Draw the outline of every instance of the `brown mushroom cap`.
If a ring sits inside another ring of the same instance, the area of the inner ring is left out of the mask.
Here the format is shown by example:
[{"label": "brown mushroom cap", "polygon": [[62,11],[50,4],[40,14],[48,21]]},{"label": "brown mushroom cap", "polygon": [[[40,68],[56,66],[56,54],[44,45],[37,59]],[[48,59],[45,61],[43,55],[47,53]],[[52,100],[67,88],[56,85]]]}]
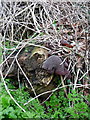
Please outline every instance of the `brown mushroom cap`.
[{"label": "brown mushroom cap", "polygon": [[62,75],[65,76],[70,77],[70,73],[68,69],[67,71],[67,68],[66,63],[62,61],[60,57],[56,55],[53,55],[49,57],[46,59],[47,60],[43,62],[42,68],[48,71],[49,73],[54,74],[54,73],[58,75]]}]

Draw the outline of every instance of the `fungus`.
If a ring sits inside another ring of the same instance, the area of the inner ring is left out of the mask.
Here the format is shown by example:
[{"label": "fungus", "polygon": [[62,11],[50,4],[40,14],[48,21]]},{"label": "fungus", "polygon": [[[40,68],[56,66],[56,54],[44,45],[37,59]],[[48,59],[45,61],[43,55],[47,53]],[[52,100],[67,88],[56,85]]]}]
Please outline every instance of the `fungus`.
[{"label": "fungus", "polygon": [[62,61],[62,60],[59,56],[55,55],[53,55],[49,57],[43,62],[42,68],[46,70],[47,70],[47,72],[51,73],[49,74],[53,74],[56,73],[54,74],[59,75],[66,76],[68,78],[72,77],[71,76],[69,70],[67,70],[66,63]]}]

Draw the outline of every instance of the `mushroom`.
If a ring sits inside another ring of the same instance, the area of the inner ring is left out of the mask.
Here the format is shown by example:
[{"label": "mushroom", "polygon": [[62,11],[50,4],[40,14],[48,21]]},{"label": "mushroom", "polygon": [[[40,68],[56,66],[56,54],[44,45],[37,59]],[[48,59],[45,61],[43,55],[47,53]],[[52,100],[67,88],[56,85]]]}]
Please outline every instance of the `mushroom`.
[{"label": "mushroom", "polygon": [[70,78],[71,77],[70,72],[67,68],[67,63],[62,61],[62,60],[59,56],[55,55],[53,55],[49,57],[43,62],[42,68],[46,70],[51,74],[54,74],[55,72],[56,75],[65,76],[68,78]]}]

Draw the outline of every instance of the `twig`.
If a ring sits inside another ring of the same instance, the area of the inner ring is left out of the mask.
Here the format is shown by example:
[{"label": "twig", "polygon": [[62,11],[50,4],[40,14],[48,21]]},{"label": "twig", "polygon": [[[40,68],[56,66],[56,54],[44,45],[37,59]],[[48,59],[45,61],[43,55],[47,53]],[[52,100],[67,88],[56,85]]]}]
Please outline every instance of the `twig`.
[{"label": "twig", "polygon": [[65,94],[68,99],[67,91],[65,87],[64,80],[62,76],[60,76],[62,84],[62,86],[64,89]]},{"label": "twig", "polygon": [[80,67],[77,71],[77,75],[75,80],[74,83],[74,89],[73,87],[74,91],[76,87],[76,84],[78,80],[80,69]]},{"label": "twig", "polygon": [[68,85],[67,85],[60,87],[58,87],[53,90],[47,91],[42,93],[31,99],[26,103],[23,104],[26,105],[35,99],[45,94],[54,92],[65,87],[72,86],[72,84]]}]

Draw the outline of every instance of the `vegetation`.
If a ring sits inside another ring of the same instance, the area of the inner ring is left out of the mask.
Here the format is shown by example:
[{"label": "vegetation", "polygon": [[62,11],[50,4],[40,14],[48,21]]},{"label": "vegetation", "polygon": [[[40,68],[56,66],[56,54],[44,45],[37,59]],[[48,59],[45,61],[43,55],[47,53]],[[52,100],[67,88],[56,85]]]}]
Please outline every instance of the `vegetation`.
[{"label": "vegetation", "polygon": [[[28,99],[30,100],[31,98],[28,92],[25,92],[24,88],[20,89],[14,89],[16,88],[9,83],[9,87],[10,89],[12,88],[13,90],[11,92],[12,95],[19,104],[24,108],[25,112],[22,111],[21,108],[18,107],[7,93],[5,89],[3,84],[1,82],[0,84],[0,119],[9,118],[44,118],[64,118],[62,119],[70,118],[87,119],[89,119],[89,114],[90,110],[87,105],[83,98],[84,98],[89,101],[90,101],[90,95],[86,98],[84,95],[82,98],[82,93],[78,93],[74,90],[70,93],[68,94],[68,98],[66,98],[64,92],[62,88],[59,92],[57,92],[53,93],[53,94],[48,101],[46,101],[42,106],[40,103],[37,99],[35,99],[29,103],[25,107],[24,103],[26,103]],[[2,91],[1,89],[2,87]]]}]

